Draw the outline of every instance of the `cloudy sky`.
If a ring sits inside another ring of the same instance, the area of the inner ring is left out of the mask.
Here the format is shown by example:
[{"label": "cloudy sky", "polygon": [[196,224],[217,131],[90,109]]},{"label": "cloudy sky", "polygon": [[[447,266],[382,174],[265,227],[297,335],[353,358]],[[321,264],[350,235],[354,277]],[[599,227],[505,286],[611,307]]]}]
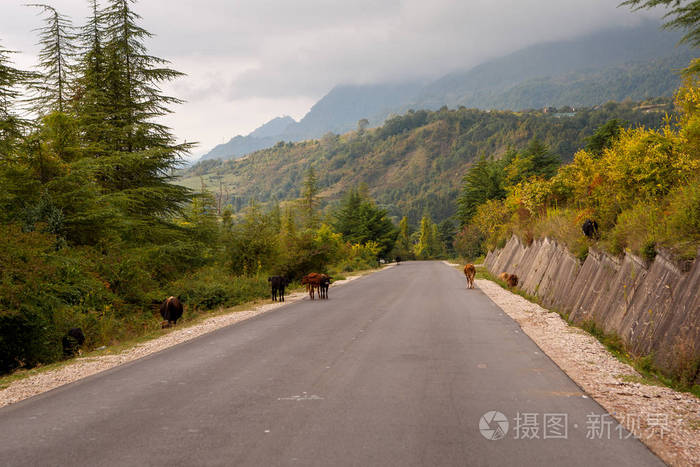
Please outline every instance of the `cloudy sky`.
[{"label": "cloudy sky", "polygon": [[[167,120],[180,140],[201,142],[192,157],[198,156],[237,134],[246,134],[273,117],[285,115],[300,119],[315,102],[337,84],[366,83],[432,78],[456,69],[468,68],[485,60],[539,42],[563,39],[614,26],[632,26],[651,16],[659,16],[658,12],[631,12],[614,0],[208,0],[141,0],[133,7],[143,18],[142,26],[156,35],[148,44],[152,54],[171,60],[174,69],[185,72],[187,76],[167,85],[166,91],[187,101]],[[37,52],[36,37],[32,30],[41,25],[37,10],[22,5],[29,0],[0,0],[0,41],[5,48],[23,52],[14,58],[21,67],[32,67]],[[80,24],[88,13],[87,0],[43,0]]]}]

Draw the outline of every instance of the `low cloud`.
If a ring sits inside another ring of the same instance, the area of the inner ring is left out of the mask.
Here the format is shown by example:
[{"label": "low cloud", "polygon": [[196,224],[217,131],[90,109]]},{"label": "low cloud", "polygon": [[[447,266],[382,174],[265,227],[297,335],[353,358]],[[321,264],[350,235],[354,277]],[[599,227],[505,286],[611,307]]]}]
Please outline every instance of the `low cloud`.
[{"label": "low cloud", "polygon": [[[633,12],[611,0],[431,0],[356,0],[352,1],[306,0],[242,0],[234,2],[227,0],[142,0],[133,6],[143,18],[142,25],[156,36],[147,42],[151,53],[171,60],[173,68],[186,72],[188,76],[166,86],[166,90],[189,102],[176,111],[185,113],[176,126],[190,138],[204,127],[207,135],[217,130],[226,136],[256,127],[268,116],[299,113],[299,105],[310,105],[336,85],[427,79],[458,69],[465,69],[484,61],[539,42],[572,38],[604,28],[634,25],[650,17],[659,18],[661,12]],[[3,0],[3,13],[0,17],[0,45],[24,52],[16,61],[24,66],[35,61],[37,37],[31,30],[42,24],[35,10],[22,6],[25,1]],[[56,0],[48,2],[79,25],[89,12],[86,0]],[[233,117],[222,108],[245,108],[246,115]],[[208,137],[200,139],[208,146],[214,142]],[[265,111],[257,111],[253,101],[264,107]],[[193,122],[187,130],[186,119]],[[291,110],[282,106],[293,104]]]}]

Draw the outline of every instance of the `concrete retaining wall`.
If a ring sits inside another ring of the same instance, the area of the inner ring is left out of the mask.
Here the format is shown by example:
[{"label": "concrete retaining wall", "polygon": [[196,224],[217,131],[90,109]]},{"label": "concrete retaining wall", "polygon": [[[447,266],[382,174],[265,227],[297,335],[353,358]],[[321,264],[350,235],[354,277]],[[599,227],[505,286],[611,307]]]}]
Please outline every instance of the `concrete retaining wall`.
[{"label": "concrete retaining wall", "polygon": [[[591,320],[608,333],[615,333],[621,337],[629,352],[638,356],[653,354],[655,365],[670,374],[677,375],[700,357],[700,261],[694,261],[686,273],[661,252],[650,265],[630,253],[619,259],[592,248],[583,264],[563,246],[548,238],[538,239],[527,247],[514,235],[502,249],[489,252],[484,264],[494,276],[504,272],[518,274],[520,288],[541,299],[544,305],[569,315],[569,319],[576,324]],[[696,382],[700,383],[700,375],[696,375]]]}]

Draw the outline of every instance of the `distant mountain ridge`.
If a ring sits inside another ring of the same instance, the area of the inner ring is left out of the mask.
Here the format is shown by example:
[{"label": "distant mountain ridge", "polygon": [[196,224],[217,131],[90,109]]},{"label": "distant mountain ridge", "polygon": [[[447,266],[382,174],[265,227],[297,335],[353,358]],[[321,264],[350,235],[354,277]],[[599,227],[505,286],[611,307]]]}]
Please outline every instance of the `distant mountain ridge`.
[{"label": "distant mountain ridge", "polygon": [[369,85],[338,85],[315,104],[299,123],[290,117],[277,117],[246,136],[237,136],[203,156],[201,160],[235,158],[272,146],[280,141],[298,141],[317,138],[329,132],[341,134],[357,128],[358,120],[366,117],[372,126],[380,125],[391,115],[402,114],[411,109],[435,110],[443,106],[454,108],[461,106],[470,108],[516,110],[566,105],[590,107],[610,101],[637,100],[660,96],[670,97],[680,83],[680,78],[674,71],[686,66],[697,53],[685,47],[676,47],[680,34],[659,29],[659,24],[648,22],[636,27],[609,30],[569,40],[534,45],[463,71],[455,71],[427,84],[413,83],[389,83]]},{"label": "distant mountain ridge", "polygon": [[614,118],[628,123],[631,128],[640,126],[657,129],[664,125],[666,115],[672,114],[673,104],[670,98],[654,98],[644,102],[607,103],[594,109],[579,108],[574,112],[564,108],[546,112],[542,109],[520,112],[501,111],[497,112],[463,108],[432,111],[419,110],[392,117],[379,127],[337,135],[325,135],[320,139],[274,145],[238,160],[204,160],[182,172],[177,182],[193,189],[208,188],[224,197],[224,202],[237,214],[253,200],[266,206],[294,201],[300,197],[304,178],[309,167],[313,167],[317,175],[322,206],[336,203],[351,187],[365,185],[373,198],[397,220],[406,215],[412,225],[417,225],[424,213],[429,212],[435,222],[439,222],[454,215],[462,178],[475,160],[482,156],[501,157],[511,149],[523,150],[534,137],[568,162],[599,127]]}]

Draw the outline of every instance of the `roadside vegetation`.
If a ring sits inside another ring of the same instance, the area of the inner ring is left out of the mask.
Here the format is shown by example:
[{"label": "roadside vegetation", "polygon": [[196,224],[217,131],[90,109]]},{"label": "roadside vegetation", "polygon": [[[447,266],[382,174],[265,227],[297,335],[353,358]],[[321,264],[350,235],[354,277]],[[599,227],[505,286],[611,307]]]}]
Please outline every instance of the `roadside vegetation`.
[{"label": "roadside vegetation", "polygon": [[318,181],[312,168],[305,173],[297,199],[261,206],[253,200],[237,213],[207,190],[197,192],[177,184],[173,175],[192,145],[178,142],[170,129],[157,122],[180,100],[160,93],[160,84],[181,76],[165,60],[149,55],[144,42],[149,36],[129,0],[90,1],[92,14],[79,29],[52,7],[39,5],[45,24],[38,34],[43,47],[37,72],[17,69],[12,64],[12,51],[0,49],[0,237],[0,373],[47,364],[63,359],[62,338],[71,327],[82,327],[86,337],[84,350],[130,341],[159,330],[158,304],[169,295],[181,296],[190,317],[205,311],[269,297],[268,275],[284,274],[294,280],[311,271],[329,272],[336,277],[353,270],[373,268],[391,252],[398,230],[360,186],[332,207],[321,212]]},{"label": "roadside vegetation", "polygon": [[[61,339],[71,327],[83,328],[86,350],[130,341],[158,330],[157,305],[170,295],[180,296],[190,315],[268,297],[268,275],[284,275],[296,282],[307,272],[325,272],[338,279],[348,272],[376,268],[381,260],[475,257],[501,245],[513,232],[526,239],[547,235],[559,238],[583,259],[591,242],[580,234],[580,222],[587,218],[597,219],[603,233],[598,243],[614,253],[629,249],[649,259],[663,246],[684,260],[694,257],[700,240],[700,125],[698,79],[689,73],[675,100],[676,113],[663,120],[670,102],[655,98],[643,105],[609,103],[595,109],[507,112],[464,109],[410,112],[391,118],[382,126],[295,144],[283,143],[238,162],[207,161],[187,171],[188,180],[178,178],[191,143],[181,143],[159,120],[181,101],[160,91],[162,84],[181,76],[166,60],[149,55],[145,43],[149,36],[129,0],[90,0],[91,14],[79,28],[49,5],[37,5],[45,24],[38,32],[42,50],[36,72],[13,67],[13,51],[0,47],[0,263],[0,374],[64,359]],[[464,166],[473,163],[463,182],[457,210],[455,203]],[[225,194],[225,177],[245,190]]]},{"label": "roadside vegetation", "polygon": [[[465,176],[460,199],[459,219],[462,227],[457,237],[459,252],[465,256],[477,256],[488,250],[502,247],[514,233],[527,242],[546,236],[562,241],[579,259],[585,259],[589,247],[594,244],[614,255],[629,251],[649,261],[653,260],[660,247],[664,248],[680,261],[695,259],[700,243],[700,92],[698,75],[688,74],[675,99],[677,112],[661,129],[623,128],[617,120],[610,121],[589,138],[586,147],[575,154],[572,162],[561,166],[535,139],[525,151],[508,153],[504,158],[482,158]],[[583,233],[580,226],[587,219],[595,220],[599,227],[598,238],[589,239]]]}]

